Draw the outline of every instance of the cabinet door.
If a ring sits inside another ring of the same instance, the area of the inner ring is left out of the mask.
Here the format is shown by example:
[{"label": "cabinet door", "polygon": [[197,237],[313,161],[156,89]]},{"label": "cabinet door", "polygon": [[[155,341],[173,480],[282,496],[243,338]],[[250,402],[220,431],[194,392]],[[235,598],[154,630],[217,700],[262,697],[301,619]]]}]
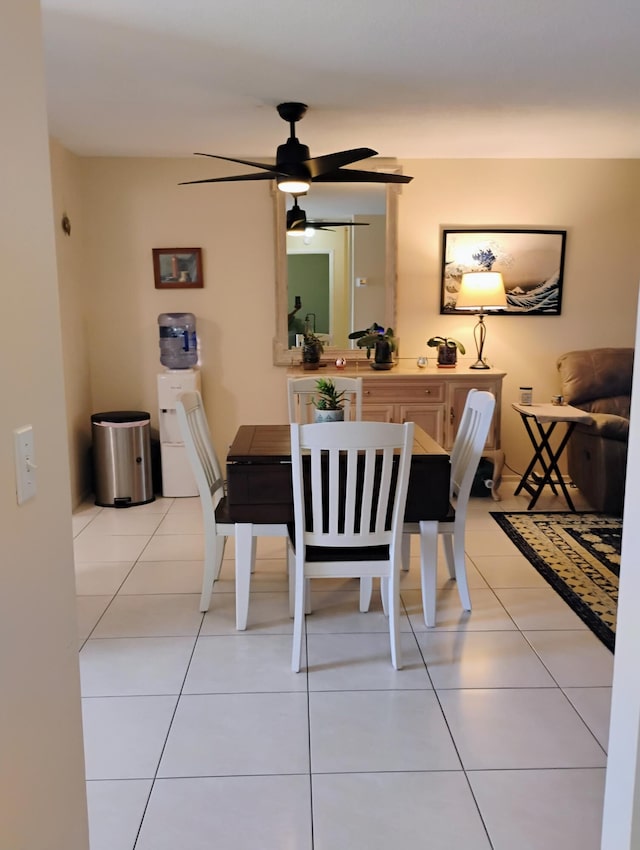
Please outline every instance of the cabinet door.
[{"label": "cabinet door", "polygon": [[450,387],[449,406],[447,428],[447,449],[451,448],[461,419],[466,399],[470,389],[486,390],[496,395],[496,407],[485,445],[487,449],[499,449],[499,435],[498,418],[500,414],[500,380],[485,380],[465,383],[456,383]]},{"label": "cabinet door", "polygon": [[397,405],[398,411],[398,421],[403,423],[410,421],[414,422],[418,425],[428,434],[436,440],[440,446],[444,446],[445,436],[445,420],[446,408],[445,404],[436,404],[411,403]]},{"label": "cabinet door", "polygon": [[394,422],[394,405],[385,403],[365,403],[362,408],[362,418],[367,421],[388,422]]}]

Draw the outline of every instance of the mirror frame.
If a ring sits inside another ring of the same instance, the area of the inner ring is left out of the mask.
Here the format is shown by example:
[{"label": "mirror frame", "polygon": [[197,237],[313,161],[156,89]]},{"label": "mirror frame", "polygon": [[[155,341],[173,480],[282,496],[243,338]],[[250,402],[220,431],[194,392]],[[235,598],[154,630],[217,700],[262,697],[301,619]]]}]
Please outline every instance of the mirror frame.
[{"label": "mirror frame", "polygon": [[[302,353],[300,348],[288,348],[288,329],[287,324],[288,302],[287,259],[286,246],[286,209],[288,197],[278,190],[274,181],[272,188],[274,204],[274,219],[275,259],[275,308],[276,312],[275,333],[273,341],[273,365],[290,367],[301,363]],[[385,307],[384,326],[396,329],[397,250],[398,198],[404,184],[386,184],[386,200]],[[332,361],[340,357],[350,360],[366,359],[367,350],[356,348],[342,348],[326,347],[322,357],[322,361]],[[402,173],[402,169],[395,162],[376,159],[368,170],[397,173]]]}]

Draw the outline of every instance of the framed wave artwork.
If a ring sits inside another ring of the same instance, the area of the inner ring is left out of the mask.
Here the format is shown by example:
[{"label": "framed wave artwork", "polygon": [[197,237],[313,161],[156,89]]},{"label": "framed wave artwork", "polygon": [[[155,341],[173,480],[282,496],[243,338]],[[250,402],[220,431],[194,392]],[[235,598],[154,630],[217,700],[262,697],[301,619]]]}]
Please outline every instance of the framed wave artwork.
[{"label": "framed wave artwork", "polygon": [[443,229],[440,314],[454,313],[462,276],[465,272],[480,271],[495,271],[502,273],[507,299],[507,309],[492,311],[492,315],[560,315],[561,311],[566,235],[566,230],[470,229]]}]

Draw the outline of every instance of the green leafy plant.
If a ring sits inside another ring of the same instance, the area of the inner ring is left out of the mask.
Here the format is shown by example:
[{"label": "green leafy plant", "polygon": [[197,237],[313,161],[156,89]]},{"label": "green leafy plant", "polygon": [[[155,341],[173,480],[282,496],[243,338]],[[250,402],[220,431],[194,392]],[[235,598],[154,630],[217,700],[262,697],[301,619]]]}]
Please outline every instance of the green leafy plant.
[{"label": "green leafy plant", "polygon": [[303,342],[304,346],[317,346],[320,353],[324,352],[324,347],[321,339],[317,335],[310,331],[304,333],[304,340]]},{"label": "green leafy plant", "polygon": [[433,336],[425,343],[430,347],[436,347],[443,346],[449,348],[457,348],[463,356],[467,352],[463,344],[458,340],[441,336]]},{"label": "green leafy plant", "polygon": [[343,405],[344,391],[338,391],[333,380],[321,378],[316,381],[317,395],[312,399],[312,403],[318,410],[343,410]]},{"label": "green leafy plant", "polygon": [[367,358],[370,358],[371,349],[375,347],[377,342],[384,340],[389,343],[389,348],[390,352],[396,351],[396,343],[392,327],[386,329],[374,322],[368,329],[353,332],[349,334],[349,339],[353,339],[357,340],[357,345],[361,348],[366,347],[367,351]]}]

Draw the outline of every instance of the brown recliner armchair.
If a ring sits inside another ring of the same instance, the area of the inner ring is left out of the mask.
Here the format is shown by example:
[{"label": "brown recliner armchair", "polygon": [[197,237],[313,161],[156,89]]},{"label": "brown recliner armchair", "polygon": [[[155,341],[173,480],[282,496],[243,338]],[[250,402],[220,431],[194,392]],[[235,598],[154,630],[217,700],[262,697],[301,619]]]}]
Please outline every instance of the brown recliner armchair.
[{"label": "brown recliner armchair", "polygon": [[629,348],[601,348],[566,353],[559,358],[557,364],[561,379],[562,393],[567,403],[589,412],[595,421],[589,425],[577,424],[567,447],[568,473],[594,510],[621,515],[623,510],[631,396],[634,350]]}]

